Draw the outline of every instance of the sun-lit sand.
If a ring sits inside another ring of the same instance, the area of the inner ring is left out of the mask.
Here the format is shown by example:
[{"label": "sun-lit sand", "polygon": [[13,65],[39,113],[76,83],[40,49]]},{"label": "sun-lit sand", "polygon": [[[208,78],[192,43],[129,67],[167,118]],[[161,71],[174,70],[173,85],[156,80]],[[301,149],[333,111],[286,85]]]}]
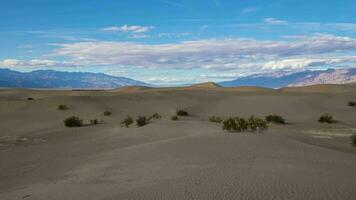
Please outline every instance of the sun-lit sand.
[{"label": "sun-lit sand", "polygon": [[[291,199],[350,200],[356,198],[356,148],[352,146],[350,138],[356,128],[356,108],[347,106],[347,101],[356,100],[356,85],[336,85],[314,86],[299,88],[285,88],[278,90],[251,87],[231,88],[222,88],[210,83],[181,88],[164,88],[130,87],[107,91],[80,91],[4,89],[0,91],[0,200],[28,199],[41,200],[56,200],[73,199],[77,200],[160,199],[200,199],[204,200],[229,199]],[[279,114],[287,120],[287,125],[271,125],[265,133],[229,133],[222,131],[221,125],[209,122],[209,116],[218,116],[222,117],[237,116],[246,117],[253,115],[263,117],[269,114]],[[156,112],[162,115],[162,119],[156,119],[146,126],[125,128],[120,126],[120,121],[128,115],[135,117],[139,115],[149,116]],[[73,115],[80,117],[88,125],[78,128],[66,128],[63,124],[63,119]],[[330,113],[339,122],[334,124],[319,124],[318,119],[322,113]],[[187,117],[180,117],[178,121],[170,120],[177,108],[185,109],[191,114]],[[89,120],[94,118],[105,121],[97,126],[89,126]],[[61,104],[67,105],[69,109],[62,112],[56,108]],[[102,115],[105,110],[112,112],[111,116]],[[35,100],[26,100],[31,97]]]}]

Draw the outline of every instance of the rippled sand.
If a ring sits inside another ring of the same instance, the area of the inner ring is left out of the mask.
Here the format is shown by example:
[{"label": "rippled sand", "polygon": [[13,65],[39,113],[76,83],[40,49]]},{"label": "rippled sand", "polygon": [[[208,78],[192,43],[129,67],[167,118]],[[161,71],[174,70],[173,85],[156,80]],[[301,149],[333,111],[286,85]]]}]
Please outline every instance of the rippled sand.
[{"label": "rippled sand", "polygon": [[[141,88],[106,91],[44,91],[22,90],[0,90],[0,199],[14,200],[18,199],[53,200],[74,199],[79,200],[156,199],[263,199],[280,200],[291,199],[349,200],[356,198],[356,148],[351,146],[349,137],[334,137],[337,133],[346,134],[356,128],[356,109],[346,105],[349,100],[356,100],[356,91],[354,86],[342,86],[343,90],[336,90],[334,85],[331,89],[300,88],[273,90],[254,88],[179,88],[157,89]],[[211,123],[207,120],[209,116],[247,116],[252,115],[263,116],[274,113],[285,117],[290,124],[282,126],[272,125],[266,133],[227,133],[222,131],[219,124]],[[159,112],[164,117],[140,128],[134,127],[126,128],[120,127],[119,122],[126,116],[148,115]],[[87,123],[89,119],[96,118],[104,120],[103,124],[78,128],[63,128],[63,119],[72,115],[78,115]],[[324,125],[317,122],[318,117],[325,112],[331,113],[340,123],[329,125]],[[177,108],[185,108],[192,114],[177,121],[169,120]],[[59,104],[66,104],[70,109],[66,111],[56,110]],[[106,110],[110,110],[114,115],[108,117],[101,114]],[[34,101],[28,101],[27,97],[33,97]]]}]

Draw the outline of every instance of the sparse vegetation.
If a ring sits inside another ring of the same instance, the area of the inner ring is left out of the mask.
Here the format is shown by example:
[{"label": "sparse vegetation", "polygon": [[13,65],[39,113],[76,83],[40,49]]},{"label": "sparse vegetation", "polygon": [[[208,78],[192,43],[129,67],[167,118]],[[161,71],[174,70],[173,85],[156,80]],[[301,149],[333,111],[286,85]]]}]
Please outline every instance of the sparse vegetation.
[{"label": "sparse vegetation", "polygon": [[120,122],[121,125],[126,127],[127,128],[134,122],[132,117],[131,116],[127,116],[125,119]]},{"label": "sparse vegetation", "polygon": [[100,122],[96,119],[91,119],[90,122],[91,125],[96,125]]},{"label": "sparse vegetation", "polygon": [[157,113],[155,113],[149,117],[149,120],[154,119],[160,119],[163,117]]},{"label": "sparse vegetation", "polygon": [[35,100],[31,97],[30,97],[28,98],[26,99],[28,100]]},{"label": "sparse vegetation", "polygon": [[333,119],[332,115],[328,114],[329,113],[325,113],[321,115],[318,121],[321,123],[332,123],[337,122]]},{"label": "sparse vegetation", "polygon": [[177,109],[176,111],[176,115],[179,116],[188,116],[188,112],[186,110],[182,109]]},{"label": "sparse vegetation", "polygon": [[269,115],[265,117],[265,119],[268,123],[281,124],[286,124],[285,119],[281,116],[273,114],[274,115]]},{"label": "sparse vegetation", "polygon": [[109,111],[104,111],[103,115],[106,116],[111,116],[113,114]]},{"label": "sparse vegetation", "polygon": [[66,105],[60,104],[62,105],[58,105],[58,110],[62,110],[63,111],[68,110],[68,107]]},{"label": "sparse vegetation", "polygon": [[348,106],[353,107],[355,107],[356,106],[356,102],[354,101],[349,101],[348,104]]},{"label": "sparse vegetation", "polygon": [[253,116],[252,116],[247,119],[247,120],[243,118],[237,117],[229,118],[224,120],[222,129],[230,132],[237,132],[256,131],[262,131],[267,129],[268,128],[267,121],[264,120],[260,118]]},{"label": "sparse vegetation", "polygon": [[136,119],[136,124],[139,128],[140,127],[147,125],[149,122],[148,118],[145,117],[147,116],[138,116]]},{"label": "sparse vegetation", "polygon": [[173,115],[171,118],[171,120],[176,121],[178,120],[178,116],[177,115]]},{"label": "sparse vegetation", "polygon": [[211,116],[210,115],[209,120],[210,122],[217,123],[221,123],[223,120],[221,117]]},{"label": "sparse vegetation", "polygon": [[67,127],[81,127],[83,123],[82,124],[82,120],[78,117],[74,116],[70,117],[69,117],[64,120],[64,125]]},{"label": "sparse vegetation", "polygon": [[355,134],[352,138],[352,145],[356,147],[356,136]]}]

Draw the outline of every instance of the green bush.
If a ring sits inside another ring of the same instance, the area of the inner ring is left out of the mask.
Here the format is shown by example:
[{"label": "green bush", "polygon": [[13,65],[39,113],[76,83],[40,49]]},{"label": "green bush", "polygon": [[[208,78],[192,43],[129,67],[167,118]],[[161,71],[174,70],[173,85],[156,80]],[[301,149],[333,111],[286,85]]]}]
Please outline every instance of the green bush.
[{"label": "green bush", "polygon": [[82,126],[82,120],[79,119],[81,118],[74,116],[70,117],[69,117],[64,120],[64,125],[67,127],[78,127]]},{"label": "green bush", "polygon": [[90,122],[91,125],[96,125],[100,122],[96,119],[91,119]]},{"label": "green bush", "polygon": [[251,131],[255,131],[260,130],[258,131],[266,130],[268,127],[267,122],[264,120],[260,118],[253,116],[252,116],[247,119],[247,120],[243,118],[237,117],[229,118],[224,120],[222,129],[231,132],[240,132]]},{"label": "green bush", "polygon": [[356,147],[356,136],[355,134],[352,138],[352,145]]},{"label": "green bush", "polygon": [[157,113],[155,113],[149,117],[149,120],[154,119],[160,119],[163,117]]},{"label": "green bush", "polygon": [[214,116],[210,116],[209,119],[210,122],[216,123],[220,123],[224,120],[222,118]]},{"label": "green bush", "polygon": [[253,116],[249,117],[247,121],[248,123],[249,129],[252,131],[258,131],[256,130],[261,131],[266,130],[268,127],[267,121],[257,117]]},{"label": "green bush", "polygon": [[68,110],[68,107],[66,105],[60,104],[62,105],[58,105],[58,110],[63,110],[61,111]]},{"label": "green bush", "polygon": [[150,122],[149,121],[145,116],[138,116],[136,119],[136,123],[138,127],[141,127],[146,125]]},{"label": "green bush", "polygon": [[109,111],[104,111],[103,115],[104,113],[104,116],[111,116],[113,114]]},{"label": "green bush", "polygon": [[265,117],[265,119],[268,123],[281,124],[286,124],[285,120],[282,116],[276,115],[269,115]]},{"label": "green bush", "polygon": [[235,118],[229,118],[223,121],[223,130],[229,131],[232,132],[243,132],[247,130],[248,128],[248,123],[245,119],[237,117],[233,117]]},{"label": "green bush", "polygon": [[125,119],[120,122],[121,125],[127,127],[127,128],[134,122],[132,117],[131,116],[127,116]]},{"label": "green bush", "polygon": [[28,98],[26,99],[28,100],[35,100],[31,97],[30,97]]},{"label": "green bush", "polygon": [[176,115],[179,116],[188,116],[188,112],[185,110],[181,109],[177,109],[176,111]]},{"label": "green bush", "polygon": [[318,121],[321,123],[334,123],[335,121],[335,119],[334,121],[332,116],[333,115],[331,115],[327,113],[326,113],[322,115],[321,115]]},{"label": "green bush", "polygon": [[178,120],[178,116],[177,115],[173,115],[171,118],[171,120],[175,121]]},{"label": "green bush", "polygon": [[349,101],[348,104],[348,106],[353,107],[355,107],[356,106],[356,102],[354,101]]}]

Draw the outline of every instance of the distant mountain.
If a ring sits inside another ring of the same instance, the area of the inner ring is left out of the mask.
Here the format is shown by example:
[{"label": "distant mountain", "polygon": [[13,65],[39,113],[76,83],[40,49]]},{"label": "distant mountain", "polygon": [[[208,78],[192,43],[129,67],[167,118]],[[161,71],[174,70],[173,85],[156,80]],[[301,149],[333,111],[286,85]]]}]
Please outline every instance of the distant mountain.
[{"label": "distant mountain", "polygon": [[105,88],[105,89],[122,87],[127,86],[149,86],[148,84],[128,78],[111,76],[102,73],[74,72],[63,72],[52,70],[39,70],[26,73],[19,72],[7,69],[0,69],[0,87],[23,88],[63,88],[86,89],[100,89]]},{"label": "distant mountain", "polygon": [[274,88],[278,88],[290,86],[304,86],[320,84],[343,84],[347,83],[356,82],[356,68],[350,68],[348,69],[332,69],[316,71],[310,71],[310,70],[298,72],[279,72],[264,74],[259,74],[238,78],[234,80],[218,83],[221,85],[226,87],[243,86],[254,86]]}]

